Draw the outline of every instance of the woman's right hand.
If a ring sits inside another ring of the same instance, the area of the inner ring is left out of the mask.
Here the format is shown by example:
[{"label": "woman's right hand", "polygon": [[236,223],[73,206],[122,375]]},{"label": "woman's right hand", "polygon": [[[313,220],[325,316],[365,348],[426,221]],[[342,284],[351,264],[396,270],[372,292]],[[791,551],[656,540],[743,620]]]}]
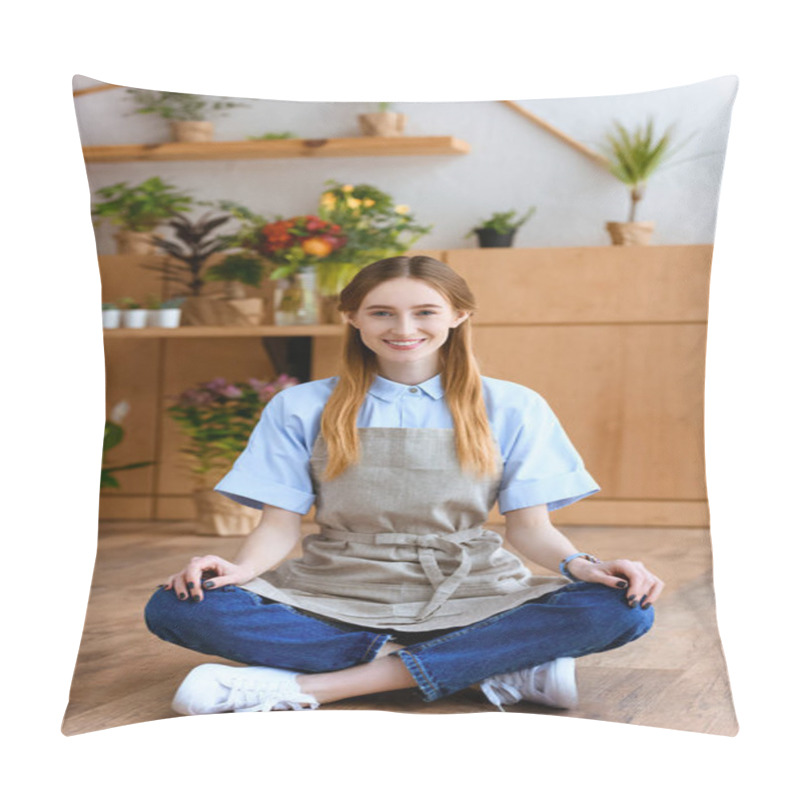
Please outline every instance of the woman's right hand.
[{"label": "woman's right hand", "polygon": [[238,565],[214,555],[208,555],[200,557],[193,557],[183,570],[170,576],[162,588],[166,590],[173,590],[181,601],[191,598],[192,602],[199,602],[204,598],[203,589],[212,590],[227,585],[233,584],[237,585],[246,583],[254,577],[252,569]]}]

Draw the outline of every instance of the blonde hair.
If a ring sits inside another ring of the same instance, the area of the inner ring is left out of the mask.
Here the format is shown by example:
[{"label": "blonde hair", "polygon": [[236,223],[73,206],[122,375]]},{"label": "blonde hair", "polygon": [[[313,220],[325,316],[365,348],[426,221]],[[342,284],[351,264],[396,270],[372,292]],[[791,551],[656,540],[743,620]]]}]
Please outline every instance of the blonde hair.
[{"label": "blonde hair", "polygon": [[[471,321],[469,317],[451,330],[448,338],[439,351],[442,382],[446,401],[452,414],[457,455],[463,470],[489,476],[497,475],[497,449],[492,434],[484,401],[479,367],[472,350]],[[337,476],[359,460],[360,452],[357,425],[358,412],[377,373],[378,366],[375,354],[362,343],[359,331],[351,325],[347,325],[343,356],[343,366],[337,383],[324,409],[321,420],[321,433],[328,449],[328,462],[324,477],[327,481]],[[345,313],[358,311],[366,295],[375,287],[388,280],[404,277],[425,281],[447,299],[454,310],[472,312],[477,308],[474,297],[465,280],[445,264],[428,256],[399,256],[378,261],[362,269],[341,293],[338,310]]]}]

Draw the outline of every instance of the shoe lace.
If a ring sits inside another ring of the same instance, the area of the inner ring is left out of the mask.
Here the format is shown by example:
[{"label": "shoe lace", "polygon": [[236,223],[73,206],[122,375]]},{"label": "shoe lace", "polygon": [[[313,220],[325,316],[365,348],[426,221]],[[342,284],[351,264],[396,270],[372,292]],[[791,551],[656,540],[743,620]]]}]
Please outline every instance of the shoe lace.
[{"label": "shoe lace", "polygon": [[522,699],[522,693],[515,687],[506,682],[490,678],[482,683],[481,687],[486,698],[501,711],[504,712],[503,703],[512,704],[518,702]]},{"label": "shoe lace", "polygon": [[263,712],[275,710],[304,710],[317,707],[312,703],[295,699],[284,699],[297,694],[296,688],[290,685],[265,687],[242,680],[236,680],[230,687],[230,699],[234,704],[238,712]]}]

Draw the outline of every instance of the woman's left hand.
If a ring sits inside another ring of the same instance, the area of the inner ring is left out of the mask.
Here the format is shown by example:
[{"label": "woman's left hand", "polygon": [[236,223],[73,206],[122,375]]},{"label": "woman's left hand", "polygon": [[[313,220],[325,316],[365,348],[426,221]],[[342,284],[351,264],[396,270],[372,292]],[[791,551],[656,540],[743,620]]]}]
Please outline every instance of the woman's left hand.
[{"label": "woman's left hand", "polygon": [[640,562],[622,559],[593,563],[583,558],[575,558],[569,562],[568,570],[576,580],[600,583],[608,586],[627,590],[626,596],[630,607],[635,607],[638,603],[645,610],[659,598],[664,586],[663,581],[653,574]]}]

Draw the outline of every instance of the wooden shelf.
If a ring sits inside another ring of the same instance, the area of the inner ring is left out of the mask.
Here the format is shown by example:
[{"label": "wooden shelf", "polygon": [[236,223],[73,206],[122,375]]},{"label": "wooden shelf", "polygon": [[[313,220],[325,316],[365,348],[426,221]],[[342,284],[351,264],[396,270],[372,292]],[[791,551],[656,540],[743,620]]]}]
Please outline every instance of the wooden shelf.
[{"label": "wooden shelf", "polygon": [[112,146],[94,146],[82,148],[86,163],[108,163],[140,161],[224,160],[319,157],[421,156],[430,155],[456,155],[470,152],[470,146],[465,142],[449,136],[413,137],[374,137],[363,136],[351,138],[263,140],[259,141],[230,141],[197,143],[185,142],[174,142]]},{"label": "wooden shelf", "polygon": [[140,329],[121,328],[103,329],[104,337],[111,339],[197,338],[218,338],[223,337],[234,338],[261,337],[340,336],[344,333],[344,325],[334,325],[307,325],[285,326],[266,325],[240,326],[183,326],[176,328],[166,328],[148,327]]}]

